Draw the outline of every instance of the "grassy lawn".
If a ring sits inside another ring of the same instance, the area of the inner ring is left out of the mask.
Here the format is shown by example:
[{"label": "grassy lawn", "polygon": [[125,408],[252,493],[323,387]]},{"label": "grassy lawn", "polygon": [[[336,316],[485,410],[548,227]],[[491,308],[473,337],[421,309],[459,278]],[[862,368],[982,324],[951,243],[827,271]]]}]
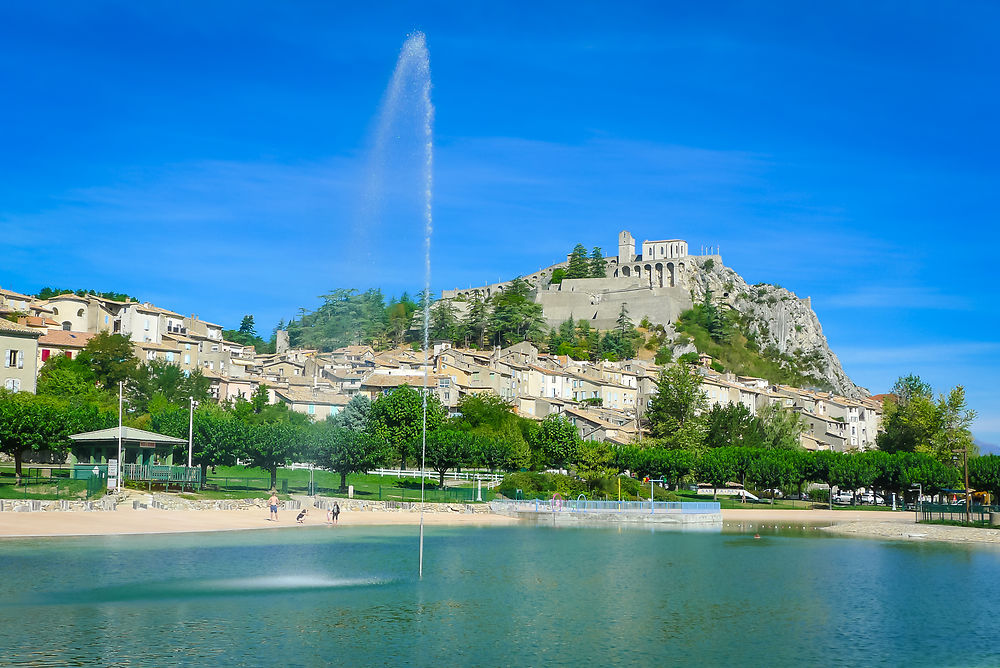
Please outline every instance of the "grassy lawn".
[{"label": "grassy lawn", "polygon": [[43,500],[66,499],[86,499],[87,480],[52,479],[37,483],[33,482],[22,486],[15,486],[12,479],[4,479],[0,483],[0,499],[24,499]]},{"label": "grassy lawn", "polygon": [[[807,510],[816,507],[826,507],[809,501],[775,499],[772,506],[770,499],[762,499],[758,502],[748,500],[745,504],[740,499],[720,494],[716,500],[720,505],[722,509],[746,509]],[[675,493],[684,501],[712,501],[712,495],[703,495],[688,491],[680,491]]]},{"label": "grassy lawn", "polygon": [[[201,498],[257,498],[261,495],[266,496],[270,489],[270,474],[262,469],[238,466],[230,467],[218,466],[214,473],[210,470],[206,480],[209,487]],[[402,477],[355,474],[347,476],[347,485],[353,485],[356,499],[413,501],[420,499],[420,479]],[[309,469],[279,469],[277,473],[277,488],[281,494],[308,494]],[[429,501],[444,501],[467,502],[474,498],[475,483],[439,490],[432,480],[426,482],[425,499]],[[346,497],[348,493],[339,491],[340,474],[314,469],[313,474],[317,495]],[[484,501],[493,498],[493,493],[483,489]]]}]

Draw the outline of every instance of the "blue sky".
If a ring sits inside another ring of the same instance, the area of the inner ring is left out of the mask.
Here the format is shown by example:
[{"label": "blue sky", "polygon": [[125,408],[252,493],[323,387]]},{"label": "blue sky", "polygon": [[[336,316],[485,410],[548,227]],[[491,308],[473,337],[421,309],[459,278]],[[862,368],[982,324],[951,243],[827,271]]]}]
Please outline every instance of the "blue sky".
[{"label": "blue sky", "polygon": [[[612,250],[620,228],[640,238],[685,237],[693,248],[718,243],[725,261],[751,282],[775,282],[812,299],[827,336],[852,379],[879,393],[903,373],[919,373],[939,391],[963,383],[980,415],[973,431],[985,442],[1000,443],[1000,343],[994,258],[998,244],[998,75],[1000,7],[989,2],[779,3],[412,3],[366,10],[357,3],[92,3],[9,3],[0,10],[0,230],[0,285],[28,293],[48,285],[125,291],[175,310],[232,326],[250,312],[265,331],[333,287],[380,287],[390,295],[421,287],[420,220],[405,206],[389,206],[380,223],[361,215],[371,132],[381,97],[407,32],[425,30],[432,59],[436,121],[434,290],[532,272],[564,255],[577,242]],[[399,190],[409,187],[408,162],[393,164]]]}]

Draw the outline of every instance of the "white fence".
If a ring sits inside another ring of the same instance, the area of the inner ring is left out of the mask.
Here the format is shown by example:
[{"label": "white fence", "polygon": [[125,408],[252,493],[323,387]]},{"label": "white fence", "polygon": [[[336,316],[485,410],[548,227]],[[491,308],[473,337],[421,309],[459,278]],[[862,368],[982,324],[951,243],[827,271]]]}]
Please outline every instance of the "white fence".
[{"label": "white fence", "polygon": [[[473,481],[482,480],[486,488],[492,488],[500,484],[504,476],[495,473],[468,471],[458,472],[453,471],[445,473],[444,478],[448,480]],[[377,475],[381,476],[427,478],[435,479],[439,478],[439,474],[430,470],[422,471],[414,469],[390,469],[381,468],[369,471],[369,475]]]}]

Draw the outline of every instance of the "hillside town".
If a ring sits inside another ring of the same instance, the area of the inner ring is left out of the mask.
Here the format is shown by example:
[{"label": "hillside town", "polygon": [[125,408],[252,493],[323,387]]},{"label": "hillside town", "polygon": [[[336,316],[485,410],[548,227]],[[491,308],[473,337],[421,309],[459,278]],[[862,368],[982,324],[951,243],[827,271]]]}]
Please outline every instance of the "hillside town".
[{"label": "hillside town", "polygon": [[[225,340],[223,327],[192,314],[188,316],[148,303],[68,293],[42,300],[0,287],[0,347],[4,362],[0,379],[7,390],[34,392],[39,370],[51,356],[75,357],[101,331],[127,336],[140,360],[174,364],[187,373],[197,370],[211,381],[211,396],[219,402],[249,396],[265,385],[270,400],[319,421],[338,414],[354,395],[362,394],[373,400],[403,385],[429,389],[453,415],[462,396],[489,392],[509,401],[520,416],[537,421],[558,413],[575,425],[581,440],[626,444],[641,439],[644,411],[653,396],[661,367],[647,360],[577,361],[566,355],[545,354],[529,342],[483,350],[453,347],[452,342],[436,342],[426,351],[403,347],[379,351],[368,345],[348,346],[330,351],[289,348],[287,333],[279,330],[275,354],[260,354],[252,346]],[[852,451],[873,448],[883,414],[879,397],[853,399],[826,392],[769,383],[766,379],[721,373],[711,368],[712,358],[702,354],[696,367],[709,405],[744,405],[753,415],[764,406],[778,403],[796,412],[806,427],[799,439],[806,450]]]}]

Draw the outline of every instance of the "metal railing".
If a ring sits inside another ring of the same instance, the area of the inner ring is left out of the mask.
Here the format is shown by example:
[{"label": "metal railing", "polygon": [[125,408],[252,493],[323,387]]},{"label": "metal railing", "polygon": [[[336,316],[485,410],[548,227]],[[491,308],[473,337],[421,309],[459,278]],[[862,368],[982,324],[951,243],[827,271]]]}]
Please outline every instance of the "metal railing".
[{"label": "metal railing", "polygon": [[[966,507],[964,503],[956,504],[936,504],[922,503],[919,509],[921,521],[937,521],[966,522]],[[971,505],[969,517],[973,523],[980,523],[989,524],[990,518],[990,513],[1000,513],[1000,506]]]},{"label": "metal railing", "polygon": [[123,464],[122,471],[124,480],[172,483],[199,483],[201,479],[201,471],[199,467],[194,467],[158,465]]},{"label": "metal railing", "polygon": [[703,513],[714,514],[722,511],[719,502],[668,502],[612,501],[572,500],[549,499],[549,500],[536,499],[521,501],[507,500],[493,502],[493,508],[508,512],[577,512],[666,514],[664,513],[687,514],[699,514]]}]

